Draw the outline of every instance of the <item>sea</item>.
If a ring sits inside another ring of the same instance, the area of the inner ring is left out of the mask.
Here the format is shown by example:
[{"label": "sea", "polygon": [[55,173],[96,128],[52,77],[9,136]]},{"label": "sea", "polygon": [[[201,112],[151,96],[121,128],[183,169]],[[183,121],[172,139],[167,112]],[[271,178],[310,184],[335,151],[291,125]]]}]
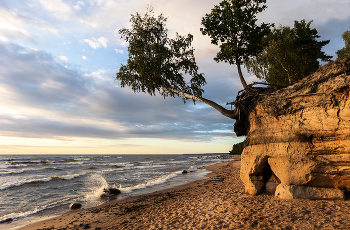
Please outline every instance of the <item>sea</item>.
[{"label": "sea", "polygon": [[[225,161],[221,154],[186,154],[182,155],[0,155],[0,229],[16,229],[37,221],[53,217],[69,212],[69,203],[78,202],[82,204],[82,208],[94,207],[113,200],[119,200],[134,196],[146,194],[170,188],[192,182],[200,179],[204,179],[209,172],[203,167]],[[100,198],[104,188],[118,188],[122,193],[116,197]],[[189,173],[182,173],[185,169]]]}]

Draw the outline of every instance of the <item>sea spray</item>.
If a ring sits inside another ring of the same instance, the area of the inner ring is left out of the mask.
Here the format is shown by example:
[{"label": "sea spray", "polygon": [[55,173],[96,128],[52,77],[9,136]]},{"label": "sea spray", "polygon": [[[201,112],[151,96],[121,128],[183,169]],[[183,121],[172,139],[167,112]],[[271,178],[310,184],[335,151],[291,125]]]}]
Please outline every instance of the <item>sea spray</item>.
[{"label": "sea spray", "polygon": [[109,187],[109,184],[101,174],[96,173],[91,175],[87,178],[87,180],[86,185],[90,188],[90,192],[89,193],[86,197],[86,200],[90,201],[99,199],[103,193],[103,191],[104,189]]}]

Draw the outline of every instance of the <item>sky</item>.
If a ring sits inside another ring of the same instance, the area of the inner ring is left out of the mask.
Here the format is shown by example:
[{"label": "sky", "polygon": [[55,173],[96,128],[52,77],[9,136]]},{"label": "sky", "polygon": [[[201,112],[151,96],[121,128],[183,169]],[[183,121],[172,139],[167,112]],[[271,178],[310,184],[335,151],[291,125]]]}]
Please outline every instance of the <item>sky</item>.
[{"label": "sky", "polygon": [[[147,6],[152,5],[156,15],[163,14],[168,18],[167,25],[169,38],[173,38],[177,31],[181,36],[190,33],[194,36],[193,45],[199,72],[204,73],[207,83],[203,97],[229,108],[226,103],[234,100],[238,91],[242,89],[236,67],[223,63],[216,63],[213,58],[218,50],[217,46],[211,44],[208,36],[203,36],[200,31],[202,17],[221,1],[214,0],[179,0],[173,1],[142,0],[0,0],[0,154],[179,154],[202,153],[227,153],[234,144],[242,141],[245,137],[237,137],[233,131],[234,120],[225,117],[212,108],[199,102],[194,104],[189,101],[185,105],[180,98],[166,98],[140,93],[134,93],[129,87],[121,88],[115,76],[121,66],[128,58],[127,45],[118,32],[123,27],[130,28],[130,15],[136,12],[145,13]],[[258,15],[259,22],[293,26],[295,20],[313,21],[311,27],[316,28],[322,40],[332,40],[323,50],[326,54],[336,56],[335,52],[345,46],[340,34],[350,29],[350,0],[267,0],[267,9]],[[258,80],[243,70],[244,75],[248,84]]]}]

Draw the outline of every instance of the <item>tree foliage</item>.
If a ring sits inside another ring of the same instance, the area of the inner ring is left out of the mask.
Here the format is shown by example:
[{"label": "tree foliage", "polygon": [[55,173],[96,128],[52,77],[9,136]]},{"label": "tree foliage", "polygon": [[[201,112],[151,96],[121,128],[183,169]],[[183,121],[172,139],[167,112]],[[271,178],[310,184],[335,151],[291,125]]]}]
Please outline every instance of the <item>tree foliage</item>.
[{"label": "tree foliage", "polygon": [[244,141],[233,145],[232,150],[229,151],[230,155],[241,155],[243,151],[244,147]]},{"label": "tree foliage", "polygon": [[254,56],[261,52],[263,50],[264,46],[263,38],[269,34],[271,25],[263,23],[260,26],[256,25],[257,19],[256,14],[266,9],[266,0],[223,0],[219,5],[215,5],[210,14],[206,14],[202,19],[202,25],[205,27],[200,29],[203,34],[211,37],[211,43],[220,46],[220,50],[217,54],[214,60],[218,62],[222,61],[237,65],[240,79],[245,89],[247,85],[243,77],[240,66],[243,62],[243,60],[248,60],[249,57]]},{"label": "tree foliage", "polygon": [[341,49],[336,52],[337,56],[337,60],[345,59],[346,58],[350,58],[350,31],[345,31],[342,35],[342,37],[345,43],[345,47]]},{"label": "tree foliage", "polygon": [[[168,31],[165,24],[167,19],[162,14],[155,18],[152,8],[149,8],[145,15],[136,14],[131,16],[131,29],[122,28],[119,32],[129,44],[128,51],[129,58],[126,65],[121,65],[119,71],[116,75],[116,79],[120,80],[121,87],[130,86],[134,92],[145,92],[155,96],[156,91],[165,97],[177,95],[174,91],[178,91],[200,97],[203,92],[202,86],[206,84],[203,74],[198,73],[198,67],[195,60],[194,53],[194,49],[190,46],[194,36],[190,34],[183,36],[177,35],[172,39],[168,38]],[[187,74],[191,77],[189,85],[186,82],[185,77]],[[183,100],[190,99],[182,96]]]},{"label": "tree foliage", "polygon": [[144,92],[154,96],[157,92],[165,97],[170,96],[175,97],[175,95],[182,97],[185,102],[188,98],[194,101],[200,101],[211,106],[225,116],[235,119],[239,116],[234,111],[228,110],[214,102],[202,97],[203,90],[202,88],[206,83],[204,76],[198,70],[194,55],[194,49],[190,46],[194,37],[190,34],[183,36],[178,35],[173,39],[168,38],[168,31],[165,24],[167,19],[162,15],[155,17],[151,7],[143,16],[138,13],[131,15],[131,29],[124,28],[118,31],[129,44],[128,51],[128,59],[126,65],[121,65],[119,71],[116,75],[116,79],[120,81],[121,87],[130,86],[134,92]]},{"label": "tree foliage", "polygon": [[319,37],[317,30],[309,28],[312,22],[306,23],[304,19],[299,22],[295,20],[293,29],[287,26],[280,26],[276,28],[266,37],[266,41],[268,44],[264,50],[258,55],[249,59],[245,64],[249,72],[255,74],[258,78],[262,79],[271,84],[285,85],[301,79],[316,71],[320,67],[319,58],[323,61],[330,61],[331,56],[329,56],[320,50],[331,41],[327,40],[323,41],[316,41]]}]

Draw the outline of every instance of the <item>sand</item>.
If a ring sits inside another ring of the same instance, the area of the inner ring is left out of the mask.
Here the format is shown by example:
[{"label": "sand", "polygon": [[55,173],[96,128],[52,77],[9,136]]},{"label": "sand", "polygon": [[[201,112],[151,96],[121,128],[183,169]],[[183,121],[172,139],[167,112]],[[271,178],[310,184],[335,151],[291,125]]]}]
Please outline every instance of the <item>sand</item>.
[{"label": "sand", "polygon": [[254,197],[245,196],[243,185],[239,178],[240,161],[231,161],[209,166],[208,170],[212,171],[208,178],[168,190],[107,204],[93,208],[74,211],[52,219],[36,223],[22,229],[28,230],[43,229],[136,229],[216,229],[319,229],[350,229],[350,201],[296,200],[282,200],[270,195],[265,194]]}]

